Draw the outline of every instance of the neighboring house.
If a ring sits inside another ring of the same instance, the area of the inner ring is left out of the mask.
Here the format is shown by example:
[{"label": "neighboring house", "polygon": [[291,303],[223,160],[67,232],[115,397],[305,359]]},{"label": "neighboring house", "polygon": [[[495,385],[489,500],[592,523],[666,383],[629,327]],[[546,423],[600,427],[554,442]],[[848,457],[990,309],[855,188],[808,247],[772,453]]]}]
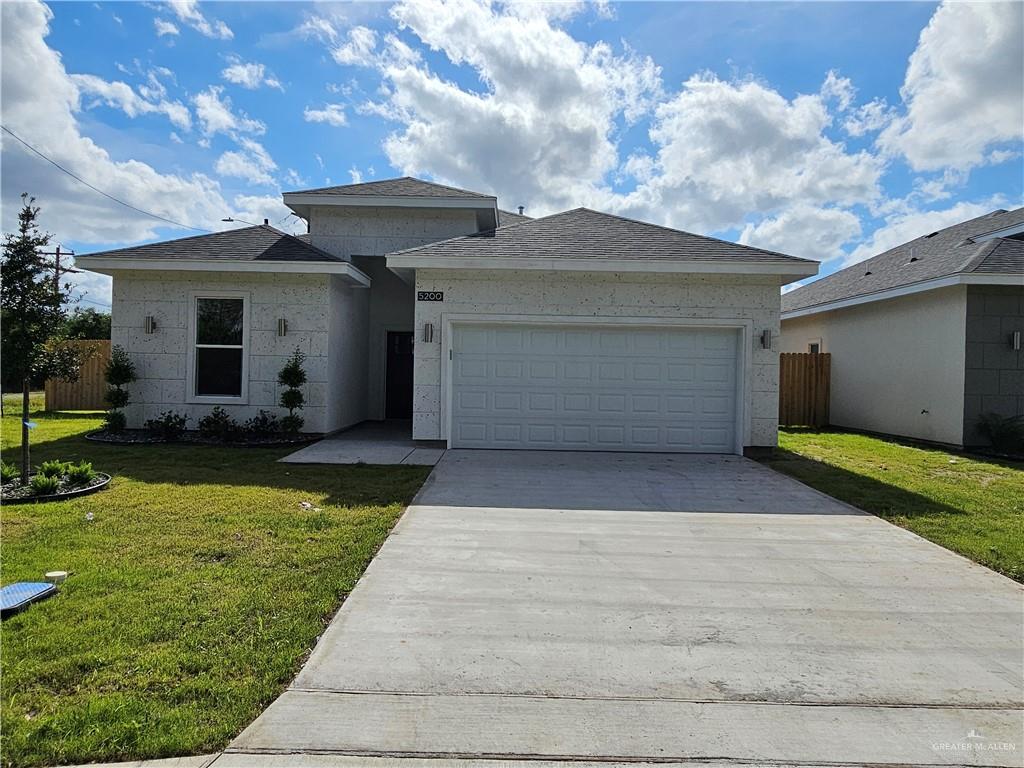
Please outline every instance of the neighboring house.
[{"label": "neighboring house", "polygon": [[240,420],[277,405],[277,371],[296,346],[307,355],[306,430],[329,433],[368,419],[410,419],[413,439],[446,441],[452,447],[731,452],[777,443],[779,286],[817,272],[818,263],[583,209],[532,219],[498,210],[497,198],[409,178],[285,193],[284,203],[309,223],[309,236],[297,237],[259,226],[79,257],[77,266],[113,276],[113,342],[126,347],[140,374],[128,416],[131,427],[166,410],[188,413],[193,423],[217,404]]},{"label": "neighboring house", "polygon": [[1011,211],[1000,210],[919,238],[783,295],[781,352],[831,352],[831,420],[834,425],[963,446],[984,443],[974,429],[982,412],[1011,416],[1024,414],[1024,352],[1020,349],[1024,327],[1024,208]]}]

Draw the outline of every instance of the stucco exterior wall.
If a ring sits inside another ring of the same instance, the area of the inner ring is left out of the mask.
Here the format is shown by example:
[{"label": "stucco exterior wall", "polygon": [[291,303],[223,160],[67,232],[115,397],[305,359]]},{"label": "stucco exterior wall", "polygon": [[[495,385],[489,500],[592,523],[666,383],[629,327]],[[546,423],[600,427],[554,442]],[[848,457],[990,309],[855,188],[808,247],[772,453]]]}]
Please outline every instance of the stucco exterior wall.
[{"label": "stucco exterior wall", "polygon": [[314,206],[310,215],[310,238],[313,245],[341,258],[349,259],[355,255],[380,255],[477,232],[476,214],[473,210],[379,207]]},{"label": "stucco exterior wall", "polygon": [[370,289],[346,285],[340,277],[332,276],[329,282],[329,302],[327,404],[326,422],[323,431],[330,432],[353,425],[367,419],[367,332],[369,313]]},{"label": "stucco exterior wall", "polygon": [[[764,328],[772,330],[773,339],[778,337],[779,287],[776,280],[751,276],[645,275],[609,273],[469,272],[419,269],[416,278],[416,290],[444,292],[444,302],[416,302],[415,323],[416,334],[413,438],[418,439],[445,439],[446,426],[442,421],[442,368],[446,363],[445,317],[453,315],[504,315],[595,318],[678,318],[735,320],[750,324],[748,355],[751,364],[744,386],[749,402],[745,446],[772,446],[776,444],[778,415],[778,351],[761,349],[759,335]],[[436,332],[431,343],[421,341],[424,323],[432,323]]]},{"label": "stucco exterior wall", "polygon": [[[276,375],[296,346],[307,355],[305,366],[310,381],[304,388],[307,404],[301,415],[305,418],[304,432],[323,432],[328,426],[330,276],[322,275],[255,274],[244,276],[228,273],[122,271],[114,274],[112,308],[112,343],[123,346],[137,366],[138,380],[130,388],[133,402],[126,411],[129,426],[134,428],[168,410],[188,414],[191,429],[216,403],[187,403],[188,335],[191,295],[198,291],[241,291],[249,296],[249,355],[247,404],[224,404],[223,408],[241,422],[263,409],[284,415],[277,405],[279,394]],[[143,333],[144,318],[149,314],[155,317],[158,329],[152,334]],[[284,338],[276,335],[277,318],[288,320],[288,333]]]},{"label": "stucco exterior wall", "polygon": [[831,353],[831,421],[834,425],[957,445],[962,443],[966,304],[966,287],[955,286],[783,321],[781,351],[806,353],[808,340],[821,338],[821,351]]},{"label": "stucco exterior wall", "polygon": [[996,413],[1005,417],[1024,415],[1024,350],[1014,350],[1010,343],[1010,336],[1015,330],[1024,334],[1024,287],[967,285],[966,352],[966,364],[964,402],[964,440],[966,445],[978,445],[987,443],[975,430],[977,419],[983,413]]}]

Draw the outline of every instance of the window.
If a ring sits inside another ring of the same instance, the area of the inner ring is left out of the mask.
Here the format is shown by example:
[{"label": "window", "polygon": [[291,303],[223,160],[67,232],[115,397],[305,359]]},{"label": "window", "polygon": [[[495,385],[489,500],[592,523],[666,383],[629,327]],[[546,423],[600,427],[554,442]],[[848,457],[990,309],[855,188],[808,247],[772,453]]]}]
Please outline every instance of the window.
[{"label": "window", "polygon": [[192,388],[194,398],[239,399],[244,397],[246,364],[245,345],[246,338],[245,317],[246,303],[244,297],[211,297],[197,296],[194,302]]},{"label": "window", "polygon": [[812,342],[808,344],[808,352],[812,354],[816,354],[820,353],[820,342]]}]

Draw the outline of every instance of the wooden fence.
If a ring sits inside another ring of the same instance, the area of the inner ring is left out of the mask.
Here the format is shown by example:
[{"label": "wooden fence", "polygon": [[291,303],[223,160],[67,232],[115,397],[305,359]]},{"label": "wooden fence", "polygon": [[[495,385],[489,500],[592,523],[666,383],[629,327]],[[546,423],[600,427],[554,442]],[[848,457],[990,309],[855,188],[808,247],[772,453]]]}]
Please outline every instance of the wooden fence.
[{"label": "wooden fence", "polygon": [[103,398],[107,389],[104,375],[105,367],[111,356],[111,342],[107,340],[79,340],[70,343],[85,349],[93,351],[81,367],[78,380],[74,382],[53,379],[45,381],[45,410],[50,411],[73,410],[106,410],[108,407]]},{"label": "wooden fence", "polygon": [[779,407],[779,426],[805,426],[821,427],[829,425],[830,371],[830,353],[782,353],[780,358]]}]

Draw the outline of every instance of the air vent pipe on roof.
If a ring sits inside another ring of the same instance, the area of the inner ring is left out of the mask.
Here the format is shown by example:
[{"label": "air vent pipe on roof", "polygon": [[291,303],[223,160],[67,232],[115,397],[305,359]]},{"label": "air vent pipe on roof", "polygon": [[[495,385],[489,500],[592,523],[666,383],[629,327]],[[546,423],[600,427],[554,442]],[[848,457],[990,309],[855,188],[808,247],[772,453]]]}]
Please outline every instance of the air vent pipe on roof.
[{"label": "air vent pipe on roof", "polygon": [[519,215],[523,215],[525,210],[524,206],[520,205],[518,207],[518,211]]}]

